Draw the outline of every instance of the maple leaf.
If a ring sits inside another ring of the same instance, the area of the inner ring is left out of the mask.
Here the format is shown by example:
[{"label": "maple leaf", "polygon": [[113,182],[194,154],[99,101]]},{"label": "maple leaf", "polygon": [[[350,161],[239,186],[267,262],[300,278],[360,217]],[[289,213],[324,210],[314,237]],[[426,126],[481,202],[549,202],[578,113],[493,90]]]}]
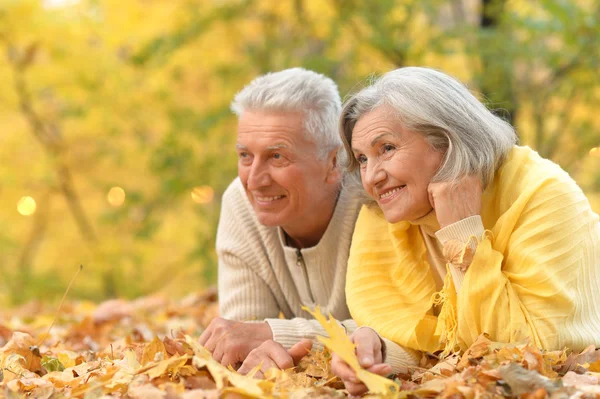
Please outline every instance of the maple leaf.
[{"label": "maple leaf", "polygon": [[[229,369],[213,359],[211,353],[199,345],[190,337],[186,335],[186,341],[194,351],[193,365],[199,369],[206,367],[214,379],[218,389],[229,392],[234,392],[253,397],[261,397],[265,394],[271,392],[273,387],[273,383],[269,381],[255,379],[238,373]],[[226,388],[227,381],[236,388]]]},{"label": "maple leaf", "polygon": [[192,356],[186,355],[182,355],[180,356],[174,356],[168,359],[163,360],[158,362],[152,362],[141,368],[137,371],[137,375],[143,373],[149,376],[151,379],[160,377],[168,373],[173,374],[177,374],[179,370],[184,366],[191,357]]},{"label": "maple leaf", "polygon": [[167,354],[165,346],[161,340],[155,335],[153,340],[148,344],[144,348],[142,356],[141,364],[145,365],[150,362],[160,361],[166,358]]},{"label": "maple leaf", "polygon": [[330,316],[329,320],[322,314],[318,306],[314,312],[305,307],[302,308],[310,313],[322,326],[330,337],[317,336],[317,339],[327,347],[331,351],[337,354],[341,358],[355,371],[357,378],[365,384],[371,393],[376,394],[385,395],[390,398],[396,398],[400,397],[399,386],[391,380],[363,369],[359,363],[355,351],[355,345],[351,342],[344,329],[340,327],[334,318]]}]

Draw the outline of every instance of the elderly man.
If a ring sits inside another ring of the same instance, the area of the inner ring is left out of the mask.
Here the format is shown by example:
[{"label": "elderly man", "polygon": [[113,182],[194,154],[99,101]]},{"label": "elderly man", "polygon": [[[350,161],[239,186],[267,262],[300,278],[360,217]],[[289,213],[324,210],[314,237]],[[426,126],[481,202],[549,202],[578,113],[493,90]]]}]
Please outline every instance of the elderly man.
[{"label": "elderly man", "polygon": [[219,260],[219,293],[221,318],[214,319],[199,340],[221,364],[238,366],[241,373],[246,373],[255,365],[262,364],[262,370],[291,367],[308,352],[317,335],[326,335],[325,330],[301,307],[320,307],[323,312],[332,314],[350,334],[357,326],[350,318],[344,291],[346,268],[353,230],[360,206],[359,197],[343,187],[343,176],[340,157],[342,144],[337,129],[341,103],[335,82],[325,76],[300,68],[294,68],[258,77],[236,95],[231,107],[239,119],[236,148],[238,156],[238,178],[233,181],[224,194],[217,236],[217,249]]}]

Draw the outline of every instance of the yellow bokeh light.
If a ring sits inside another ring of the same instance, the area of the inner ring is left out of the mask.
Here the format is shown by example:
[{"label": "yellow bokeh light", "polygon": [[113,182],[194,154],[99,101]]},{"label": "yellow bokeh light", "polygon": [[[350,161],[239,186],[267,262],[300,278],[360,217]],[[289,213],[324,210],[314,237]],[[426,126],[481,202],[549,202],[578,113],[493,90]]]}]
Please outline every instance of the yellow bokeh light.
[{"label": "yellow bokeh light", "polygon": [[114,207],[119,207],[124,203],[126,196],[125,191],[120,187],[112,187],[109,191],[107,195],[107,200],[110,205]]},{"label": "yellow bokeh light", "polygon": [[592,156],[596,157],[600,157],[600,147],[594,147],[589,151],[589,155]]},{"label": "yellow bokeh light", "polygon": [[35,213],[36,209],[37,206],[35,200],[31,197],[27,196],[24,196],[18,201],[17,205],[17,209],[20,214],[25,216],[29,216]]},{"label": "yellow bokeh light", "polygon": [[202,204],[206,204],[211,202],[214,196],[214,190],[209,186],[200,186],[194,188],[191,193],[192,199],[197,203]]}]

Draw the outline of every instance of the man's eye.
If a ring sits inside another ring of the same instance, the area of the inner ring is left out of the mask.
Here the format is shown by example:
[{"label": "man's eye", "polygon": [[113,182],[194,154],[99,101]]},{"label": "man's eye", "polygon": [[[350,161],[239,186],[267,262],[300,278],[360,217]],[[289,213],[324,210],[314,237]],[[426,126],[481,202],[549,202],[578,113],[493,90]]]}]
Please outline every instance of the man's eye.
[{"label": "man's eye", "polygon": [[390,144],[386,144],[381,148],[383,148],[383,152],[388,152],[393,150],[396,148],[392,145]]},{"label": "man's eye", "polygon": [[277,160],[282,159],[282,155],[279,153],[274,153],[272,156],[273,158]]},{"label": "man's eye", "polygon": [[239,152],[238,155],[240,158],[244,158],[248,156],[248,153],[246,152]]}]

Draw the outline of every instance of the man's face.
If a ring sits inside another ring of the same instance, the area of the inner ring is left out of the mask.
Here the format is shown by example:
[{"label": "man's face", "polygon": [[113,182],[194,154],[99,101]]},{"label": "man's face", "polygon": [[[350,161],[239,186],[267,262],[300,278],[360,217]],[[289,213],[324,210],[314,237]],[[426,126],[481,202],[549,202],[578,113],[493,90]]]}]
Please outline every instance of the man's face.
[{"label": "man's face", "polygon": [[305,137],[302,112],[245,111],[239,118],[236,148],[238,155],[238,174],[260,223],[267,226],[281,226],[285,231],[290,231],[318,215],[322,204],[326,202],[332,191],[327,187],[328,169],[328,161],[317,159],[318,149],[316,145]]}]

